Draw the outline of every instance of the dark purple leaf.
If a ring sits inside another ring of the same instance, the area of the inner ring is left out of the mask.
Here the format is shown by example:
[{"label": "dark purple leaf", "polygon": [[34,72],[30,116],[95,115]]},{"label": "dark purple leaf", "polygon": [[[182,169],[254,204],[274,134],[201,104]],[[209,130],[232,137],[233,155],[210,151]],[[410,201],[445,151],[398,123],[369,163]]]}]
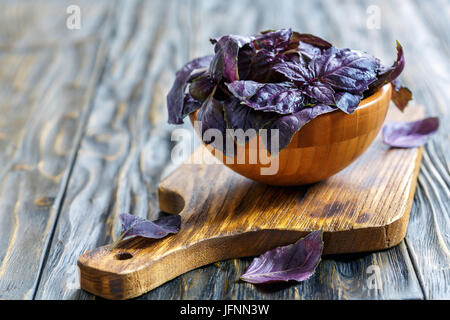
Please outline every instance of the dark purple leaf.
[{"label": "dark purple leaf", "polygon": [[334,91],[329,84],[318,81],[315,81],[310,83],[302,89],[303,92],[310,97],[316,100],[320,103],[327,104],[331,104],[331,105],[335,104],[335,93]]},{"label": "dark purple leaf", "polygon": [[194,80],[198,78],[207,74],[208,74],[208,68],[204,68],[202,69],[198,69],[193,71],[190,76],[188,80],[188,83],[190,83]]},{"label": "dark purple leaf", "polygon": [[313,74],[315,79],[320,79],[320,81],[330,84],[334,89],[346,91],[350,93],[359,94],[367,90],[369,85],[376,80],[376,72],[380,63],[376,58],[361,52],[348,49],[340,49],[332,48],[323,53],[321,56],[317,56],[311,60],[309,67]]},{"label": "dark purple leaf", "polygon": [[254,259],[245,273],[240,278],[245,281],[256,284],[267,283],[291,281],[293,280],[298,282],[306,280],[312,276],[320,261],[323,249],[322,231],[314,231],[304,238],[293,244],[271,250]]},{"label": "dark purple leaf", "polygon": [[239,51],[238,56],[238,69],[239,79],[249,79],[248,76],[250,72],[251,68],[251,63],[253,58],[255,54],[254,50],[248,45],[244,45]]},{"label": "dark purple leaf", "polygon": [[245,134],[244,139],[239,139],[240,137],[235,135],[234,138],[241,145],[247,142],[257,134],[259,130],[272,121],[278,116],[273,113],[256,111],[246,105],[244,105],[236,98],[232,98],[224,102],[225,117],[228,129],[239,130],[237,129],[242,129]]},{"label": "dark purple leaf", "polygon": [[285,50],[289,43],[290,39],[292,35],[292,29],[280,29],[282,30],[264,32],[263,34],[256,36],[252,43],[254,48],[258,50],[264,49],[275,52],[279,52]]},{"label": "dark purple leaf", "polygon": [[298,45],[297,50],[302,56],[307,58],[308,60],[309,61],[314,58],[314,57],[319,55],[322,54],[322,50],[319,48],[307,43],[301,42]]},{"label": "dark purple leaf", "polygon": [[121,238],[133,236],[139,236],[147,238],[158,239],[162,238],[170,234],[178,233],[180,229],[181,223],[181,217],[178,215],[173,215],[161,218],[157,220],[151,221],[129,214],[124,213],[119,215],[122,225],[122,234]]},{"label": "dark purple leaf", "polygon": [[242,102],[256,110],[268,112],[275,112],[281,114],[288,114],[299,111],[304,106],[305,98],[302,92],[293,84],[289,82],[285,82],[281,83],[271,83],[265,84],[251,99]]},{"label": "dark purple leaf", "polygon": [[211,62],[210,66],[210,70],[212,77],[216,83],[221,81],[223,77],[228,81],[232,82],[233,81],[239,80],[238,65],[238,57],[239,49],[251,40],[249,38],[231,35],[221,37],[217,42],[215,48],[215,55]]},{"label": "dark purple leaf", "polygon": [[412,98],[412,92],[407,88],[400,86],[397,80],[398,77],[403,70],[405,65],[405,60],[404,56],[403,49],[399,42],[397,40],[396,44],[397,54],[397,58],[393,65],[389,67],[380,66],[377,75],[377,80],[371,84],[367,94],[370,95],[374,93],[387,83],[392,82],[394,89],[392,93],[392,99],[398,108],[403,111],[406,107],[408,103]]},{"label": "dark purple leaf", "polygon": [[[197,114],[197,121],[199,121],[201,125],[202,140],[206,144],[210,144],[221,151],[224,150],[225,145],[226,129],[226,123],[224,117],[224,108],[222,102],[216,99],[211,95],[203,104],[199,110]],[[210,133],[214,135],[210,138],[205,134],[207,130],[211,130]]]},{"label": "dark purple leaf", "polygon": [[[328,93],[327,96],[331,96],[329,86],[335,89],[342,90],[359,95],[368,88],[368,85],[376,79],[376,72],[378,64],[378,60],[364,53],[343,49],[343,50],[332,48],[321,55],[315,56],[310,62],[308,66],[302,65],[301,63],[289,62],[284,61],[276,64],[273,69],[300,85],[305,87],[302,90],[314,91],[319,83],[326,83],[328,86],[320,86]],[[322,94],[322,89],[318,91]],[[309,86],[314,88],[308,89]]]},{"label": "dark purple leaf", "polygon": [[233,95],[241,100],[247,100],[255,95],[258,91],[260,89],[266,85],[264,83],[260,83],[250,80],[241,80],[239,81],[235,81],[231,83],[226,84],[229,90]]},{"label": "dark purple leaf", "polygon": [[378,81],[381,81],[380,86],[382,86],[387,83],[394,81],[401,73],[403,70],[405,65],[405,61],[403,49],[400,43],[398,41],[396,42],[397,58],[396,60],[391,67],[387,68],[383,68],[379,74],[378,75]]},{"label": "dark purple leaf", "polygon": [[[335,108],[327,105],[322,104],[318,104],[311,107],[305,108],[298,112],[291,114],[285,115],[279,118],[272,122],[269,128],[270,130],[279,129],[279,145],[278,150],[281,150],[288,146],[292,139],[295,133],[301,129],[304,125],[319,115],[327,113],[336,110]],[[274,150],[274,146],[267,142],[266,148],[272,155],[272,150]],[[270,131],[268,134],[272,134]]]},{"label": "dark purple leaf", "polygon": [[277,56],[274,52],[264,49],[263,49],[255,53],[251,58],[251,62],[249,72],[247,79],[252,80],[259,82],[265,82],[269,81],[272,71],[273,65]]},{"label": "dark purple leaf", "polygon": [[318,37],[311,34],[293,32],[289,42],[292,44],[307,44],[314,47],[321,49],[327,49],[332,47],[332,44]]},{"label": "dark purple leaf", "polygon": [[404,148],[409,148],[418,147],[424,145],[429,137],[437,131],[439,127],[439,119],[436,117],[430,117],[418,121],[410,122],[393,122],[385,124],[383,128],[382,133],[384,143],[393,147]]},{"label": "dark purple leaf", "polygon": [[290,61],[282,61],[274,65],[273,69],[278,72],[282,74],[290,80],[294,81],[301,84],[306,84],[315,77],[314,73],[306,66],[303,65],[303,64]]},{"label": "dark purple leaf", "polygon": [[347,92],[339,92],[335,94],[335,96],[336,106],[341,110],[348,114],[350,114],[354,112],[359,105],[362,97],[361,95],[352,94]]},{"label": "dark purple leaf", "polygon": [[243,47],[245,45],[250,43],[254,38],[255,37],[249,36],[251,37],[246,36],[236,35],[228,35],[217,38],[211,38],[210,41],[212,44],[217,45],[215,48],[215,52],[218,52],[221,46],[222,46],[230,39],[231,39],[236,43],[237,43],[239,47]]},{"label": "dark purple leaf", "polygon": [[192,80],[191,84],[189,86],[189,92],[192,97],[197,100],[202,101],[206,100],[213,90],[214,90],[215,84],[209,75],[210,74],[204,74]]},{"label": "dark purple leaf", "polygon": [[174,83],[167,97],[168,115],[168,122],[172,124],[179,124],[183,123],[183,119],[188,113],[183,109],[183,105],[186,87],[189,79],[194,70],[208,67],[213,57],[214,56],[208,56],[195,59],[186,64],[183,68],[176,73],[176,78]]},{"label": "dark purple leaf", "polygon": [[202,103],[199,101],[194,99],[191,95],[187,93],[184,98],[184,106],[183,110],[187,113],[185,114],[189,114],[195,111],[201,107]]}]

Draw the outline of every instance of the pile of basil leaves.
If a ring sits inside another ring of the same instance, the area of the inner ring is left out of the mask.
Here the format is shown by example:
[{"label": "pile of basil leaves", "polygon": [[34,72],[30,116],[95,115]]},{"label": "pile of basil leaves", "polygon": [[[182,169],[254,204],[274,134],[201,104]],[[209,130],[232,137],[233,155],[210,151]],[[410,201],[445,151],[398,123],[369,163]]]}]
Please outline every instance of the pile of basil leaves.
[{"label": "pile of basil leaves", "polygon": [[[379,59],[360,51],[336,48],[326,41],[313,35],[294,32],[289,28],[275,31],[267,31],[254,36],[227,35],[210,41],[214,44],[214,55],[202,57],[192,60],[177,72],[175,81],[167,97],[169,120],[170,124],[181,124],[185,116],[198,110],[197,120],[201,122],[202,133],[209,129],[217,129],[226,137],[226,129],[255,129],[255,133],[262,129],[279,129],[279,150],[285,148],[290,142],[294,134],[305,124],[319,115],[338,110],[349,114],[354,112],[361,100],[373,94],[385,84],[392,82],[394,87],[392,99],[399,109],[403,110],[412,96],[408,89],[399,85],[396,80],[404,68],[405,62],[401,45],[397,41],[397,58],[392,66],[386,67],[381,64]],[[224,149],[224,141],[214,144],[214,139],[205,142]]]}]

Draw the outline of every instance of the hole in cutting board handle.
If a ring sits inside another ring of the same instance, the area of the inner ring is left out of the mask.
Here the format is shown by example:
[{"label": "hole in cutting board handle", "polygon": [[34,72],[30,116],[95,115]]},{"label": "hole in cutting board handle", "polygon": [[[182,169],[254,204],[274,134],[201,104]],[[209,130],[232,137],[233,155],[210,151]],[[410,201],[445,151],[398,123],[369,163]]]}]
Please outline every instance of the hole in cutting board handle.
[{"label": "hole in cutting board handle", "polygon": [[120,252],[122,253],[117,253],[115,256],[116,259],[119,260],[127,260],[132,258],[133,256],[133,255],[127,252]]}]

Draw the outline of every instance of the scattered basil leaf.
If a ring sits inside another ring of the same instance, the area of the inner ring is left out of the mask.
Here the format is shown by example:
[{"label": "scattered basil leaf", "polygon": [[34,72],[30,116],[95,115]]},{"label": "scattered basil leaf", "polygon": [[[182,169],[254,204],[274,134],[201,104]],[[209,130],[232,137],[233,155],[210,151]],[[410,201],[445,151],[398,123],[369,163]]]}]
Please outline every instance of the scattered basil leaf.
[{"label": "scattered basil leaf", "polygon": [[244,281],[256,284],[292,281],[292,280],[300,282],[306,280],[312,276],[320,261],[323,249],[323,231],[315,231],[291,245],[279,247],[269,251],[254,259],[247,270],[240,278]]},{"label": "scattered basil leaf", "polygon": [[390,146],[400,148],[412,148],[424,145],[430,136],[437,132],[439,125],[439,119],[436,117],[430,117],[421,120],[410,122],[391,122],[384,125],[382,132],[383,142]]},{"label": "scattered basil leaf", "polygon": [[177,215],[172,215],[152,221],[126,213],[124,213],[119,215],[122,226],[121,233],[115,243],[111,246],[110,250],[113,250],[122,239],[133,236],[139,236],[154,239],[159,239],[171,234],[179,233],[181,223],[181,216]]}]

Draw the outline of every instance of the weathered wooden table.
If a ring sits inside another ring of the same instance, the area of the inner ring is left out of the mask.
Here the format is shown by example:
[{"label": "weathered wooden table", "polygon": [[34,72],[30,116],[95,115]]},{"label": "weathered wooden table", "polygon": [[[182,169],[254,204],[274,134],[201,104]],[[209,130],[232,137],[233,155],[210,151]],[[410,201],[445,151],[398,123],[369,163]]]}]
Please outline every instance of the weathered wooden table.
[{"label": "weathered wooden table", "polygon": [[[449,153],[450,49],[450,3],[446,0],[428,1],[414,0],[321,1],[269,0],[197,1],[173,0],[124,1],[9,1],[0,3],[0,299],[91,299],[95,297],[79,289],[76,261],[79,255],[89,249],[112,242],[119,232],[118,214],[125,211],[155,219],[159,214],[156,193],[159,180],[174,168],[170,160],[172,126],[168,125],[165,98],[177,68],[189,59],[212,52],[208,37],[231,33],[248,34],[271,28],[291,27],[295,30],[317,34],[339,46],[364,50],[380,57],[388,65],[394,59],[396,38],[404,45],[407,65],[401,79],[413,90],[416,103],[425,105],[429,115],[438,115],[441,119],[441,130],[426,146],[406,239],[399,246],[385,251],[365,254],[325,257],[313,278],[300,284],[257,289],[252,285],[237,281],[252,259],[238,259],[214,264],[189,272],[144,295],[142,299],[449,299],[450,295]],[[67,9],[70,5],[80,6],[81,29],[67,28]]]}]

